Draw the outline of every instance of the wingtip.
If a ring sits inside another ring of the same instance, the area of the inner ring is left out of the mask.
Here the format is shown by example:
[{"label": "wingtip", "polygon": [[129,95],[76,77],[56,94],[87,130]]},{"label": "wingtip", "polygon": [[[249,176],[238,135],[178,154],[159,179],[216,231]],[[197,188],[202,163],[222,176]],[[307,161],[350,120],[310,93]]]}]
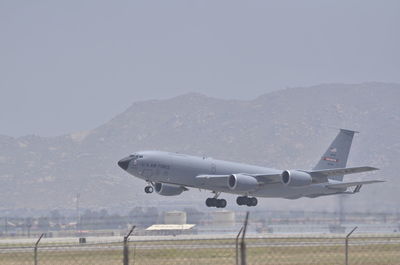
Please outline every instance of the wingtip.
[{"label": "wingtip", "polygon": [[379,170],[381,169],[375,167],[369,166],[364,166],[364,169],[365,167],[368,171],[372,171]]},{"label": "wingtip", "polygon": [[388,182],[386,180],[378,179],[376,180],[372,180],[374,184],[375,183],[379,183]]}]

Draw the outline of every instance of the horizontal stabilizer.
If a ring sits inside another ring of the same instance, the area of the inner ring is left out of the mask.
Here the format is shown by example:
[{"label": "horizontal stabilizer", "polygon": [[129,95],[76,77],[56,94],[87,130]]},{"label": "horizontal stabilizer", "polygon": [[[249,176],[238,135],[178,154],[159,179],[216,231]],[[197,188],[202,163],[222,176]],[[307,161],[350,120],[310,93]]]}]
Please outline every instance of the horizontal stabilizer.
[{"label": "horizontal stabilizer", "polygon": [[326,187],[329,188],[335,189],[338,188],[338,189],[345,188],[349,187],[362,185],[367,184],[371,184],[375,183],[386,182],[382,180],[368,180],[370,181],[365,181],[347,182],[331,184],[327,184]]}]

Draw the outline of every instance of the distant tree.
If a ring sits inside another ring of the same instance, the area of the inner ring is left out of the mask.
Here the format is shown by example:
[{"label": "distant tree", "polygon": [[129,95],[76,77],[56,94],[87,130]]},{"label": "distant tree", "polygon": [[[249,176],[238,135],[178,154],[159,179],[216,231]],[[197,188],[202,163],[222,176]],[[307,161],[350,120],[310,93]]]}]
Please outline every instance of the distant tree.
[{"label": "distant tree", "polygon": [[155,207],[148,207],[150,208],[146,208],[145,217],[146,215],[146,221],[145,225],[151,225],[159,222],[159,213],[157,208]]},{"label": "distant tree", "polygon": [[26,229],[27,233],[27,237],[30,237],[30,234],[31,228],[33,224],[33,218],[31,217],[27,217],[29,218],[25,218],[24,223],[24,225]]},{"label": "distant tree", "polygon": [[38,228],[42,231],[48,231],[49,229],[49,221],[48,217],[39,217],[37,221],[38,223]]},{"label": "distant tree", "polygon": [[133,219],[143,215],[143,208],[141,207],[137,207],[133,208],[128,214],[128,217]]},{"label": "distant tree", "polygon": [[102,219],[106,218],[109,214],[108,215],[108,211],[105,209],[101,209],[99,213],[99,217]]},{"label": "distant tree", "polygon": [[156,223],[158,219],[158,209],[155,207],[144,208],[140,207],[134,207],[128,214],[128,218],[127,223],[142,226],[147,226]]},{"label": "distant tree", "polygon": [[56,224],[59,224],[66,218],[60,214],[58,210],[52,210],[50,213],[50,221]]}]

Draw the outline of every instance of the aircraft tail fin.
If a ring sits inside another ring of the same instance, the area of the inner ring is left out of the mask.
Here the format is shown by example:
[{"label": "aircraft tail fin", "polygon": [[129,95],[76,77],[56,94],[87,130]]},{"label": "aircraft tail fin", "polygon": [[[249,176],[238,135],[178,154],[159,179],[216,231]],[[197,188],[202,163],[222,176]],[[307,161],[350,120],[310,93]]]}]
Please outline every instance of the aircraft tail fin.
[{"label": "aircraft tail fin", "polygon": [[[317,165],[312,169],[315,170],[329,169],[340,168],[346,168],[347,161],[349,154],[354,134],[357,132],[355,131],[343,129],[340,129],[340,131],[329,147],[323,155]],[[343,175],[339,175],[337,176],[331,176],[328,178],[336,180],[341,181],[343,180]]]}]

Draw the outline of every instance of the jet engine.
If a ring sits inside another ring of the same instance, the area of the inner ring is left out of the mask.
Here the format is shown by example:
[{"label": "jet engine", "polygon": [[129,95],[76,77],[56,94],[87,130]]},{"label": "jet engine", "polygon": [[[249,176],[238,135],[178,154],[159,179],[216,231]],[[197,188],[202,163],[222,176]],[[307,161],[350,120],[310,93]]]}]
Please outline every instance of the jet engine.
[{"label": "jet engine", "polygon": [[312,183],[312,179],[311,175],[305,172],[296,170],[284,170],[282,174],[282,183],[288,186],[294,186],[294,187],[310,185]]},{"label": "jet engine", "polygon": [[156,193],[160,195],[167,196],[175,196],[180,194],[187,189],[184,188],[184,187],[176,185],[161,183],[156,183],[154,186]]},{"label": "jet engine", "polygon": [[233,174],[229,176],[228,181],[228,186],[231,190],[238,191],[251,191],[257,188],[258,184],[257,179],[251,176],[240,174]]}]

